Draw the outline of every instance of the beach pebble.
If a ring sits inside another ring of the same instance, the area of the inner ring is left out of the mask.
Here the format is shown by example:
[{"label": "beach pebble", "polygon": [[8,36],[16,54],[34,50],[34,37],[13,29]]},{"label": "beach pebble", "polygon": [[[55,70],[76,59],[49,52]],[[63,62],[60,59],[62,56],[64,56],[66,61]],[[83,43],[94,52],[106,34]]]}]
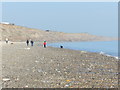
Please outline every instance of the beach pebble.
[{"label": "beach pebble", "polygon": [[39,72],[44,72],[40,69],[36,70]]},{"label": "beach pebble", "polygon": [[37,63],[40,61],[35,61]]},{"label": "beach pebble", "polygon": [[23,48],[29,50],[31,48]]},{"label": "beach pebble", "polygon": [[34,81],[40,81],[36,79],[35,79]]},{"label": "beach pebble", "polygon": [[4,78],[1,80],[6,81],[10,81],[10,78]]},{"label": "beach pebble", "polygon": [[65,84],[65,87],[69,87],[68,83],[66,86]]},{"label": "beach pebble", "polygon": [[119,59],[118,57],[114,57],[114,58]]},{"label": "beach pebble", "polygon": [[15,81],[19,81],[19,78],[17,77],[16,76]]},{"label": "beach pebble", "polygon": [[70,82],[72,80],[66,80],[66,82]]},{"label": "beach pebble", "polygon": [[31,69],[26,69],[28,71]]},{"label": "beach pebble", "polygon": [[28,85],[24,86],[27,87],[28,87]]}]

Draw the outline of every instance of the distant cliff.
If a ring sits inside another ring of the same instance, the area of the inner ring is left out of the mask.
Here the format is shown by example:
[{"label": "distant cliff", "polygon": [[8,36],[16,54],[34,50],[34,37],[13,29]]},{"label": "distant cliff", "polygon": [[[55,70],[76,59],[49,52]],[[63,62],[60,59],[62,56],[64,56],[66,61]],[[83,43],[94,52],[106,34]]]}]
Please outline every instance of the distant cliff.
[{"label": "distant cliff", "polygon": [[116,38],[105,37],[101,36],[91,35],[87,33],[69,33],[59,32],[55,32],[47,30],[46,31],[42,30],[35,29],[19,26],[18,26],[10,24],[0,24],[0,30],[1,34],[0,36],[0,40],[5,40],[5,38],[7,38],[11,41],[26,41],[27,39],[31,39],[35,41],[42,41],[44,40],[52,42],[68,41],[106,41],[115,40]]}]

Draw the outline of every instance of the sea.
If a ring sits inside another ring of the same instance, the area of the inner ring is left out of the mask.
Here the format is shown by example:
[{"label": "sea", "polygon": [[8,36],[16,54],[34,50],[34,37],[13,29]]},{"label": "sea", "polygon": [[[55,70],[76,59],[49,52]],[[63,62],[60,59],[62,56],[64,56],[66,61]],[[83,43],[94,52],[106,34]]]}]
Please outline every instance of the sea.
[{"label": "sea", "polygon": [[118,58],[118,41],[89,41],[85,42],[67,42],[53,43],[49,43],[48,46],[56,47],[60,48],[60,46],[63,46],[63,48],[75,50],[85,51],[90,52],[94,52],[107,55],[108,56],[113,56],[117,58]]}]

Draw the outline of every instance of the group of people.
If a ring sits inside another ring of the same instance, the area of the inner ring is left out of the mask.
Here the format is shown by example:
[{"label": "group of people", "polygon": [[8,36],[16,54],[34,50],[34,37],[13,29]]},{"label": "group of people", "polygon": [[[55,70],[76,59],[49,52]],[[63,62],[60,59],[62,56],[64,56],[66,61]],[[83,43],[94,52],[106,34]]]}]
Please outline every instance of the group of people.
[{"label": "group of people", "polygon": [[29,41],[31,44],[32,47],[34,43],[31,39],[31,41],[27,40],[26,42],[28,47],[29,45]]},{"label": "group of people", "polygon": [[[28,47],[30,42],[32,47],[34,45],[34,41],[30,40],[31,41],[27,40],[26,43]],[[47,42],[46,44],[46,40],[45,42],[44,40],[43,47],[46,48]]]}]

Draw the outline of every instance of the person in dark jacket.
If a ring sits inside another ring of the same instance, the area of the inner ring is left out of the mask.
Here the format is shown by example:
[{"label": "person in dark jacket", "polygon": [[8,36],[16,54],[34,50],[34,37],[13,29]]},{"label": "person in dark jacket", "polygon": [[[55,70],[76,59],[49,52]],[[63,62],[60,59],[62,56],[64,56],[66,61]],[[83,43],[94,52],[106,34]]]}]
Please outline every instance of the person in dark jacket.
[{"label": "person in dark jacket", "polygon": [[29,44],[29,40],[26,41],[27,47]]},{"label": "person in dark jacket", "polygon": [[31,39],[31,45],[32,47],[34,43]]}]

